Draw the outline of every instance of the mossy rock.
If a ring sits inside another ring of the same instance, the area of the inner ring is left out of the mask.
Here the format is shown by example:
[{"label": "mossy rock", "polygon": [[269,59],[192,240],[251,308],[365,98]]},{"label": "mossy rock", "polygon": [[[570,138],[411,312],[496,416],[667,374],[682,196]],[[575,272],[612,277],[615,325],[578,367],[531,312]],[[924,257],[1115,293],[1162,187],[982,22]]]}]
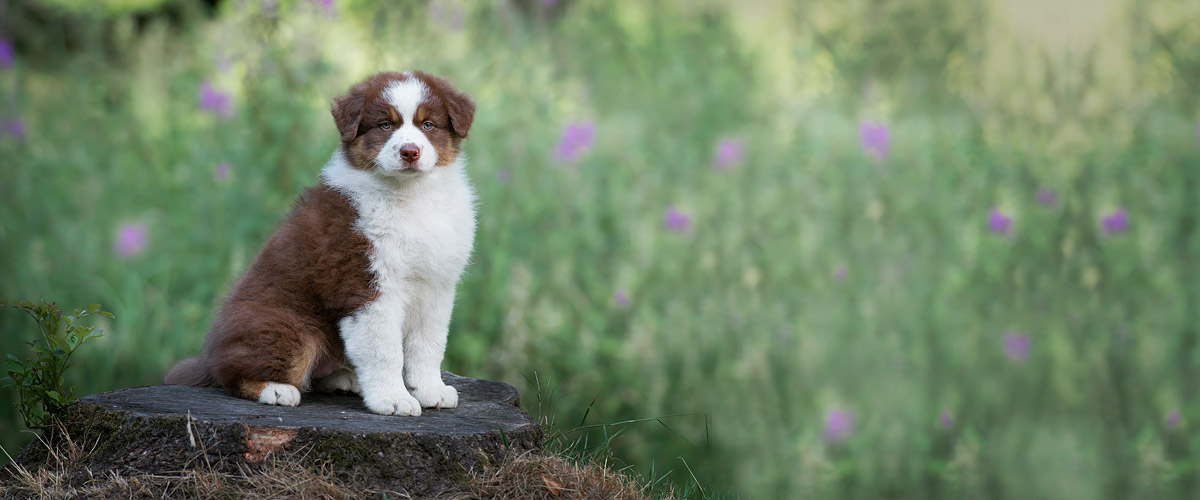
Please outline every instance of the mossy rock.
[{"label": "mossy rock", "polygon": [[[443,380],[460,392],[458,409],[426,409],[417,417],[383,416],[368,412],[357,395],[304,394],[300,407],[271,406],[235,398],[218,389],[171,386],[140,387],[87,396],[71,408],[62,430],[46,436],[53,441],[64,429],[68,438],[88,451],[81,475],[101,475],[111,470],[127,474],[169,474],[198,468],[231,473],[245,467],[267,467],[276,458],[328,465],[340,479],[364,488],[404,492],[416,496],[432,496],[460,484],[469,472],[500,462],[506,454],[541,448],[542,429],[519,407],[518,391],[508,384],[462,377],[443,371]],[[49,462],[46,445],[34,441],[16,460],[29,469]]]}]

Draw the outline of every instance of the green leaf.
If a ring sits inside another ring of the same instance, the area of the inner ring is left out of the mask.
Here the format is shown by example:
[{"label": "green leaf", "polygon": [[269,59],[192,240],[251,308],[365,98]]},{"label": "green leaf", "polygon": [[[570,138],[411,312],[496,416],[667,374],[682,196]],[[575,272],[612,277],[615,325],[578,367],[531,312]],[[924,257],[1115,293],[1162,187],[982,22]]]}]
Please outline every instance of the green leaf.
[{"label": "green leaf", "polygon": [[19,396],[14,404],[20,412],[26,425],[33,429],[43,429],[61,416],[66,407],[77,400],[74,387],[63,388],[63,378],[67,369],[79,365],[82,361],[69,362],[69,357],[80,345],[88,340],[102,336],[102,332],[93,326],[73,325],[78,319],[94,314],[100,314],[113,319],[113,314],[100,310],[99,304],[90,304],[87,309],[75,309],[73,314],[64,314],[61,306],[57,303],[41,301],[40,305],[28,301],[0,299],[0,307],[19,307],[30,313],[37,323],[41,338],[25,342],[33,356],[25,361],[12,354],[5,354],[8,374],[2,382],[16,388]]}]

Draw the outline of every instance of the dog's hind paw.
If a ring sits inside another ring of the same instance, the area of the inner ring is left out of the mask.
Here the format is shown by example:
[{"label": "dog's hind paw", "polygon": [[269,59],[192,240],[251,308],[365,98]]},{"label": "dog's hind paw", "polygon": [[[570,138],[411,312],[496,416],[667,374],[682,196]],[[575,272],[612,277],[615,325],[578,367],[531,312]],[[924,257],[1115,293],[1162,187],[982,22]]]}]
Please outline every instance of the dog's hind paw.
[{"label": "dog's hind paw", "polygon": [[272,382],[268,382],[260,394],[259,402],[265,404],[296,407],[300,402],[300,393],[297,387],[292,385]]},{"label": "dog's hind paw", "polygon": [[342,368],[327,376],[317,379],[314,383],[313,390],[325,393],[348,392],[356,394],[361,394],[361,389],[358,383],[357,376],[354,371],[347,368]]}]

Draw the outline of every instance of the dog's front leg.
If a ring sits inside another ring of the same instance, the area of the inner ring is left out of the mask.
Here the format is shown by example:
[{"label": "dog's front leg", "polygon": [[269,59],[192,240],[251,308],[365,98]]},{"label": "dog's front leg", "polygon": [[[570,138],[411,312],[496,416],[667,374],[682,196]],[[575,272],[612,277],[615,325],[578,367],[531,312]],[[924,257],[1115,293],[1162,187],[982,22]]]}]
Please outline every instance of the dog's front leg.
[{"label": "dog's front leg", "polygon": [[406,320],[403,301],[389,301],[381,298],[342,320],[339,325],[347,359],[354,365],[365,406],[372,412],[387,415],[417,416],[421,414],[421,405],[405,388],[403,373],[405,356],[402,329]]},{"label": "dog's front leg", "polygon": [[443,383],[440,372],[440,367],[444,356],[455,293],[455,283],[424,282],[415,288],[411,307],[406,318],[404,342],[405,368],[405,378],[414,395],[423,408],[455,408],[458,404],[458,394],[456,389]]}]

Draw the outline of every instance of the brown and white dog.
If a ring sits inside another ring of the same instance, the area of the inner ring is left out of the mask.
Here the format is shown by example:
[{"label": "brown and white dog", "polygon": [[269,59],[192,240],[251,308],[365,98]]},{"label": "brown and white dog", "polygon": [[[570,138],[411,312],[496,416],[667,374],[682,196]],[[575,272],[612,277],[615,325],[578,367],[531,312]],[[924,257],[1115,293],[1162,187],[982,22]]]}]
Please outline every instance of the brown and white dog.
[{"label": "brown and white dog", "polygon": [[307,190],[234,287],[207,336],[202,356],[181,361],[165,375],[164,384],[224,387],[231,395],[268,404],[296,406],[303,390],[349,391],[361,394],[367,408],[378,414],[419,415],[422,407],[454,408],[458,402],[457,390],[442,383],[440,372],[457,284],[471,254],[475,229],[475,196],[465,174],[461,144],[471,125],[475,107],[470,98],[454,89],[446,80],[421,72],[385,73],[373,75],[333,102],[332,113],[343,142],[321,172],[321,184]]}]

